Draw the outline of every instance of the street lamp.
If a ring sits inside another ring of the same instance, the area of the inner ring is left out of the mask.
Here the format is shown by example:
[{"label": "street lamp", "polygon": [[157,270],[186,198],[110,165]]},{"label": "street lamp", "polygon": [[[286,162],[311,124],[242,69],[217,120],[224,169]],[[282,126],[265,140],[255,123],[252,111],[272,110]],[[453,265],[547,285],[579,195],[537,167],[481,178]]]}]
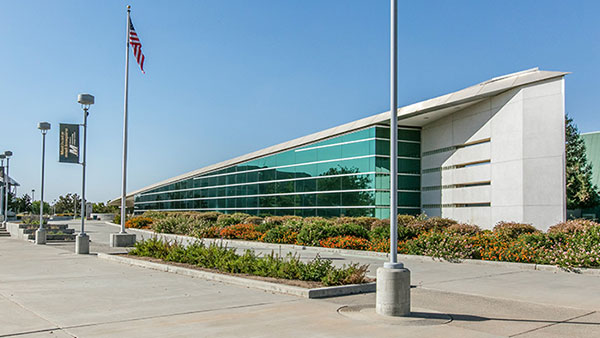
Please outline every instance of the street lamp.
[{"label": "street lamp", "polygon": [[6,184],[6,179],[4,171],[4,159],[7,157],[3,154],[0,154],[0,165],[3,179],[2,186],[0,189],[0,213],[2,216],[2,220],[4,220],[4,209],[3,205],[4,199],[4,192],[3,190]]},{"label": "street lamp", "polygon": [[[41,170],[41,180],[40,203],[40,220],[39,218],[40,225],[38,229],[35,234],[35,244],[46,244],[46,231],[44,228],[43,216],[44,208],[44,180],[45,158],[45,138],[47,133],[51,128],[50,123],[46,122],[38,122],[38,128],[42,134],[42,147]],[[33,195],[34,190],[32,190]]]},{"label": "street lamp", "polygon": [[89,94],[78,94],[78,101],[82,106],[84,118],[83,127],[83,157],[81,165],[82,165],[82,194],[81,217],[81,231],[76,237],[76,245],[75,252],[78,254],[89,254],[89,236],[85,232],[84,228],[85,222],[85,188],[86,166],[86,154],[87,122],[88,110],[91,105],[94,104],[94,96]]},{"label": "street lamp", "polygon": [[4,200],[5,204],[4,214],[4,218],[3,225],[5,229],[6,227],[8,216],[8,202],[9,184],[10,186],[9,177],[9,160],[12,155],[13,155],[12,151],[5,151],[4,154],[6,158],[6,171],[4,177],[4,182],[5,196]]},{"label": "street lamp", "polygon": [[32,189],[31,192],[32,192],[31,197],[31,202],[32,204],[35,200],[34,196],[35,190],[36,189]]}]

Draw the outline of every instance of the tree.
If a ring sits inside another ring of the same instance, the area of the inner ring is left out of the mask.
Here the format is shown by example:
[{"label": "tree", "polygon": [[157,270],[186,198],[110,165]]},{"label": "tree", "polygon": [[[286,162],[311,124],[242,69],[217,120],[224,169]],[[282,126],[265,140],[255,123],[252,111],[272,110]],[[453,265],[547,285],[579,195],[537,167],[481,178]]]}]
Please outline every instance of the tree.
[{"label": "tree", "polygon": [[579,133],[578,129],[571,118],[567,116],[565,117],[566,160],[566,180],[567,202],[567,209],[582,209],[596,206],[600,200],[598,194],[598,188],[592,184],[592,168],[591,164],[587,162],[585,144]]},{"label": "tree", "polygon": [[19,212],[30,212],[32,211],[31,207],[32,203],[31,202],[31,198],[28,194],[24,194],[22,197],[18,197],[16,200],[16,210]]},{"label": "tree", "polygon": [[[32,213],[35,214],[39,215],[40,209],[40,202],[39,200],[37,201],[32,202],[31,207],[32,209]],[[46,202],[44,202],[44,211],[43,209],[44,214],[50,214],[52,211],[50,206],[51,205]]]},{"label": "tree", "polygon": [[75,193],[73,194],[69,193],[64,196],[59,196],[58,200],[55,202],[54,207],[56,208],[55,213],[72,213],[77,210],[80,210],[81,206],[81,198]]},{"label": "tree", "polygon": [[111,206],[107,204],[110,202],[105,203],[101,202],[97,203],[93,203],[92,208],[92,212],[95,213],[115,213],[119,210],[117,206]]}]

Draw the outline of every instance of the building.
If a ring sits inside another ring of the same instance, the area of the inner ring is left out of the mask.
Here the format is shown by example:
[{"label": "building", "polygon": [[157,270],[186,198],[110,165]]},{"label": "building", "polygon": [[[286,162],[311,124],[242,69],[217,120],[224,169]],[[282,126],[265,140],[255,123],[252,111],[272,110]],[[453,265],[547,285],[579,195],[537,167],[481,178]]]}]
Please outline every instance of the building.
[{"label": "building", "polygon": [[[399,129],[398,163],[399,167],[399,213],[416,214],[423,212],[431,216],[443,216],[489,228],[499,221],[529,222],[542,229],[565,219],[564,78],[567,72],[541,71],[536,68],[495,78],[459,91],[407,106],[398,109]],[[286,142],[156,183],[128,194],[128,204],[133,204],[136,214],[148,210],[188,210],[234,212],[257,214],[316,216],[362,216],[389,217],[389,113],[385,112]]]},{"label": "building", "polygon": [[[595,132],[584,133],[580,134],[586,146],[586,156],[587,160],[592,166],[592,182],[596,187],[600,187],[600,130]],[[572,214],[577,217],[582,217],[594,219],[598,219],[600,216],[600,206],[596,206],[595,208],[591,208],[582,210],[580,214],[577,210]]]},{"label": "building", "polygon": [[584,142],[586,147],[586,156],[587,160],[592,166],[592,182],[595,186],[600,187],[600,130],[595,132],[581,133],[580,135]]}]

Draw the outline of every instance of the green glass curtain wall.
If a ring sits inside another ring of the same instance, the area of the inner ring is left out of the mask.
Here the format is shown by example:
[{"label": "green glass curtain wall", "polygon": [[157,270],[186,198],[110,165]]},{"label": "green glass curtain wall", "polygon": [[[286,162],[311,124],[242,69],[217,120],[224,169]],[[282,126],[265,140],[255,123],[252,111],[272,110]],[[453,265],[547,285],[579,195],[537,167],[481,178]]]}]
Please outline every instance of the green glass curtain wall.
[{"label": "green glass curtain wall", "polygon": [[[258,215],[343,216],[373,216],[381,218],[389,217],[389,128],[384,126],[375,126],[300,147],[203,174],[144,192],[135,196],[135,213],[141,213],[147,210],[176,211],[181,210],[218,211],[226,213],[241,212]],[[420,129],[400,127],[399,132],[398,153],[399,181],[399,212],[413,214],[420,213]]]}]

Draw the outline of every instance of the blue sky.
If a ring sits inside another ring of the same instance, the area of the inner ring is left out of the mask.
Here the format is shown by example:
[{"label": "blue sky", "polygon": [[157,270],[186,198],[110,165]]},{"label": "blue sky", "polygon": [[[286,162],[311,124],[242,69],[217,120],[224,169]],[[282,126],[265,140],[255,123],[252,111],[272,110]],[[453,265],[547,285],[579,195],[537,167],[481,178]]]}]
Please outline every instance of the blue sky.
[{"label": "blue sky", "polygon": [[[46,199],[50,201],[67,192],[81,192],[81,166],[58,163],[58,123],[82,123],[82,111],[76,101],[77,93],[86,92],[96,95],[96,103],[90,110],[88,138],[88,201],[105,201],[120,194],[126,4],[132,4],[132,19],[144,47],[146,75],[142,75],[134,61],[130,67],[130,111],[129,190],[278,143],[387,110],[389,102],[389,0],[293,0],[101,1],[1,1],[0,6],[0,41],[4,51],[0,55],[0,150],[12,150],[11,175],[22,184],[18,195],[35,189],[39,195],[41,143],[37,123],[45,120],[53,124],[47,140]],[[451,92],[496,76],[535,67],[572,72],[566,79],[566,111],[573,117],[582,132],[600,130],[596,100],[600,89],[600,32],[597,15],[600,11],[600,1],[399,1],[399,105],[405,105]]]}]

